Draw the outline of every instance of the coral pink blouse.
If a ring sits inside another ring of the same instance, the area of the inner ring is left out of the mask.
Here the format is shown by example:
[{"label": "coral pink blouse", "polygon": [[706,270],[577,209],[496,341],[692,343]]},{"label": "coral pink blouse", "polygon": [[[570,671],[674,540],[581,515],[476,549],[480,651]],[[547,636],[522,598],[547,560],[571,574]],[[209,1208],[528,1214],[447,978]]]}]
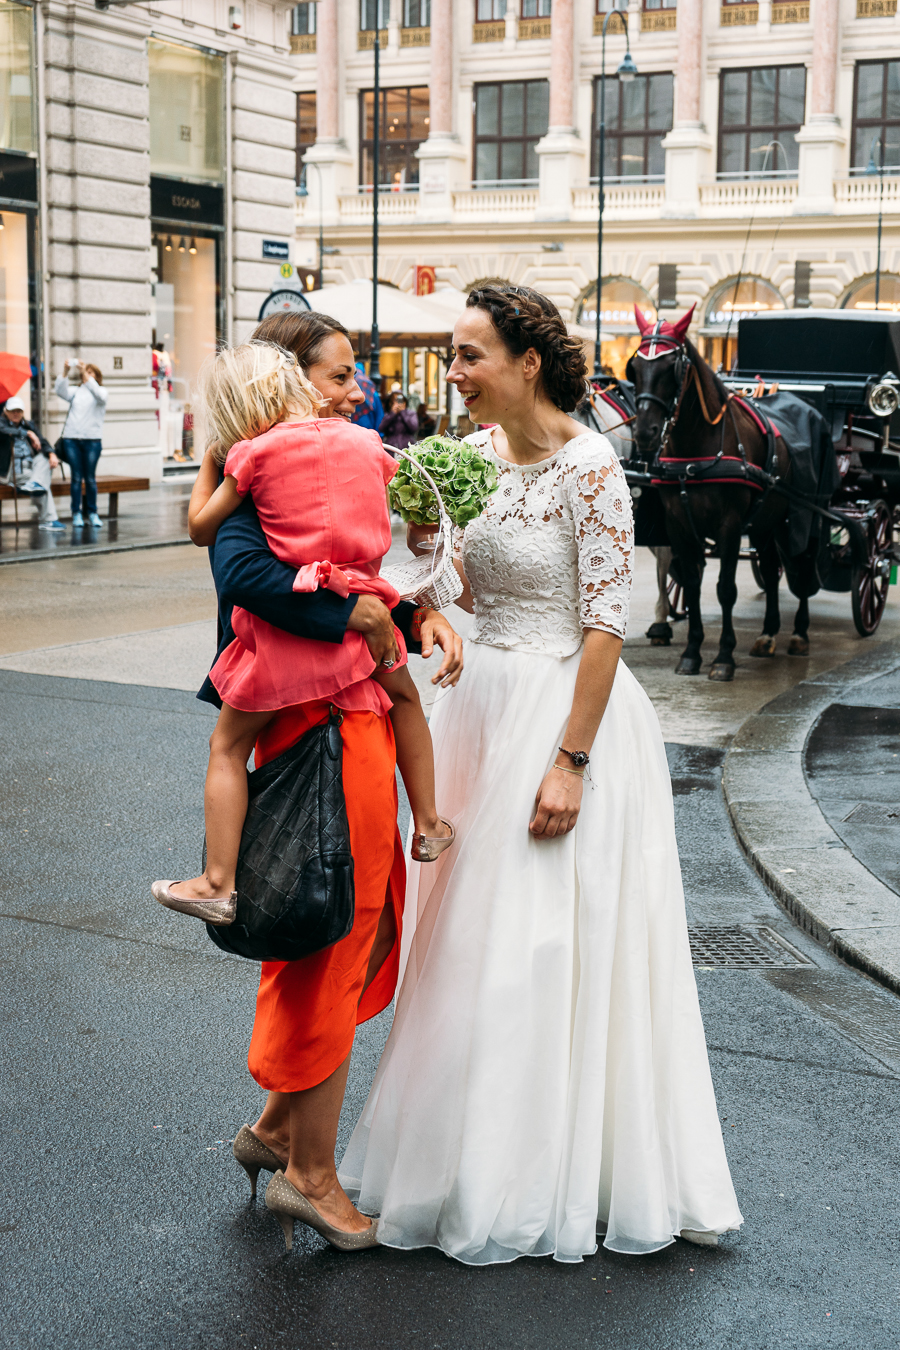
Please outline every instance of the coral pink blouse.
[{"label": "coral pink blouse", "polygon": [[[384,488],[397,471],[397,462],[386,452],[376,431],[351,425],[338,417],[298,423],[282,423],[257,438],[237,443],[228,454],[224,473],[234,477],[238,494],[251,493],[269,546],[280,560],[298,569],[293,589],[304,592],[322,586],[341,594],[374,594],[392,609],[399,601],[398,592],[379,576],[379,566],[392,541]],[[209,676],[225,704],[246,711],[275,710],[316,699],[327,699],[348,710],[370,710],[383,715],[392,706],[386,693],[369,677],[376,668],[362,634],[348,631],[341,646],[291,635],[236,606],[231,620],[236,637],[212,668]],[[398,667],[408,660],[402,635],[395,629],[401,655]]]}]

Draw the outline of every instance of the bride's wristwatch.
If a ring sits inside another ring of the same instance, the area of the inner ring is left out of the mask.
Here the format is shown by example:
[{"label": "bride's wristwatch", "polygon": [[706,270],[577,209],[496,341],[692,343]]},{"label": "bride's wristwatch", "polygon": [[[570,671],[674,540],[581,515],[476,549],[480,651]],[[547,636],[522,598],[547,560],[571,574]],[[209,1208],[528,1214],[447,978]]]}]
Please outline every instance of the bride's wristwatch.
[{"label": "bride's wristwatch", "polygon": [[557,751],[565,754],[569,757],[576,768],[583,768],[589,764],[589,753],[582,751],[572,751],[560,746]]}]

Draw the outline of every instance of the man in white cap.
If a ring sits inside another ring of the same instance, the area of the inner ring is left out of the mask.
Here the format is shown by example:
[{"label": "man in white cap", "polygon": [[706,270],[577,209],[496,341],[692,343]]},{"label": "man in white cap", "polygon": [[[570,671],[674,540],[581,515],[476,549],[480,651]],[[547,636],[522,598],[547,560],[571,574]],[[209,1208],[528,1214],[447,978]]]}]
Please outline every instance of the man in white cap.
[{"label": "man in white cap", "polygon": [[37,507],[39,528],[60,531],[65,528],[59,520],[51,489],[52,470],[59,465],[59,460],[47,441],[42,438],[33,423],[25,419],[25,408],[21,399],[14,397],[7,400],[0,419],[0,470],[13,479],[19,493],[31,497]]}]

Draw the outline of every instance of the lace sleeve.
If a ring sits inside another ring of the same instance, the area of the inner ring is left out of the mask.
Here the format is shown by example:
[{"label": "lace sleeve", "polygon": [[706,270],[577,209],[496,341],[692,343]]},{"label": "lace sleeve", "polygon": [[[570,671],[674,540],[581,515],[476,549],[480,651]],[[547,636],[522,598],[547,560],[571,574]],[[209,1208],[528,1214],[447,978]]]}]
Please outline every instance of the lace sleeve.
[{"label": "lace sleeve", "polygon": [[632,557],[634,546],[634,530],[631,497],[620,463],[612,451],[599,455],[594,454],[576,465],[569,483],[578,557],[580,616],[582,627],[604,629],[624,639],[632,580]]}]

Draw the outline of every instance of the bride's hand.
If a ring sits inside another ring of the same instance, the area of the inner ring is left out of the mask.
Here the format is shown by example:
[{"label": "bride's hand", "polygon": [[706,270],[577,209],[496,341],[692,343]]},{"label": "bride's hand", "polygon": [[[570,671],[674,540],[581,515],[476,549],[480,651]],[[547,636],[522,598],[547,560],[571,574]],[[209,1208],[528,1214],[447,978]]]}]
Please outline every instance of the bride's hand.
[{"label": "bride's hand", "polygon": [[583,781],[580,776],[554,767],[546,774],[535,799],[535,811],[529,829],[535,838],[547,839],[570,832],[575,826],[581,807],[583,792]]}]

